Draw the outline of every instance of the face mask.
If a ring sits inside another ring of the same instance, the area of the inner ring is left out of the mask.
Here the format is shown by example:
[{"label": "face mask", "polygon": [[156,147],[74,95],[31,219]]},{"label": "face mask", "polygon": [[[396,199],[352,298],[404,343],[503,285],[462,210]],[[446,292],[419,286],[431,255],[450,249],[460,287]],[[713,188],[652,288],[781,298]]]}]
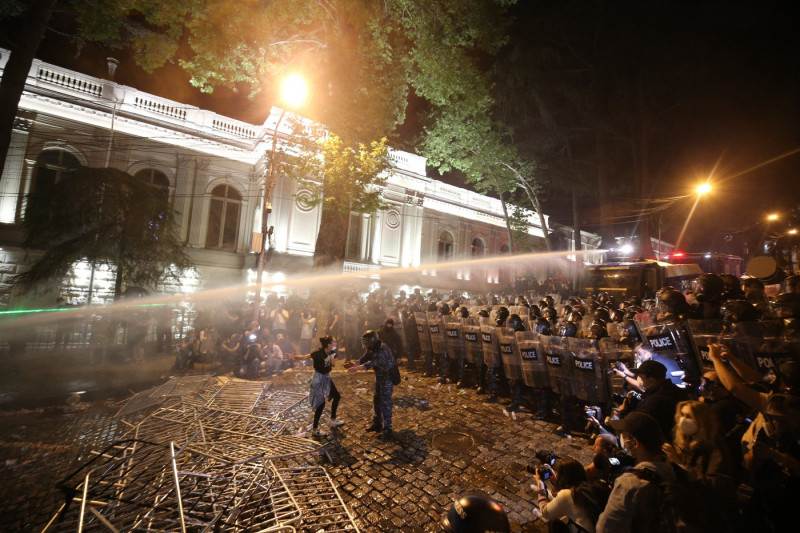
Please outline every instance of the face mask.
[{"label": "face mask", "polygon": [[331,353],[335,353],[337,351],[337,347],[335,346],[331,346],[329,349]]},{"label": "face mask", "polygon": [[678,424],[679,429],[685,436],[691,436],[697,433],[699,428],[697,424],[694,420],[684,417],[680,417]]}]

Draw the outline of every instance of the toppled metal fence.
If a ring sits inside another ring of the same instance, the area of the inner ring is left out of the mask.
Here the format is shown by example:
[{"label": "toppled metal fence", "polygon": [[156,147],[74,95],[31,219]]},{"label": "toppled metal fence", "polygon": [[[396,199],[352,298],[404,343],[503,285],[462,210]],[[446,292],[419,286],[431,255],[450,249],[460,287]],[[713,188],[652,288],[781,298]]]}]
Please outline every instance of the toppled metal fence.
[{"label": "toppled metal fence", "polygon": [[[161,386],[133,396],[118,413],[128,428],[121,441],[100,452],[94,452],[92,459],[58,484],[65,496],[65,502],[44,528],[43,532],[122,531],[136,532],[209,531],[288,532],[295,531],[359,531],[355,521],[327,472],[319,466],[297,466],[297,457],[324,452],[323,444],[294,434],[294,425],[287,415],[307,399],[307,395],[284,391],[269,391],[270,383],[207,376],[174,378]],[[284,462],[290,457],[295,459],[291,466]]]}]

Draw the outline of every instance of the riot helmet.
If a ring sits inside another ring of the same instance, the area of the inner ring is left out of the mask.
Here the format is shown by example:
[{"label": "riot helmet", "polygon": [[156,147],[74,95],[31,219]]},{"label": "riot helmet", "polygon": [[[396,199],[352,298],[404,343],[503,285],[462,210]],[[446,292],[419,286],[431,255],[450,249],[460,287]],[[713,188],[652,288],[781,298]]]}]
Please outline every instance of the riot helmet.
[{"label": "riot helmet", "polygon": [[707,273],[701,275],[692,282],[692,287],[696,298],[698,302],[714,301],[720,297],[724,289],[724,284],[723,280],[719,275],[711,273]]},{"label": "riot helmet", "polygon": [[592,339],[598,340],[609,336],[605,323],[597,320],[592,322],[587,333],[587,338]]},{"label": "riot helmet", "polygon": [[577,304],[573,306],[572,307],[572,311],[580,313],[582,315],[586,315],[586,307],[582,304]]},{"label": "riot helmet", "polygon": [[616,299],[614,295],[609,295],[605,304],[606,307],[612,308],[616,308],[617,304]]},{"label": "riot helmet", "polygon": [[382,345],[377,332],[373,330],[368,330],[363,333],[361,337],[362,347],[366,350],[371,351],[375,351]]},{"label": "riot helmet", "polygon": [[466,495],[457,499],[442,519],[442,524],[445,530],[450,533],[478,533],[491,532],[506,533],[510,532],[510,525],[507,515],[500,505],[489,497],[481,495]]},{"label": "riot helmet", "polygon": [[461,318],[469,318],[469,310],[468,308],[464,306],[460,306],[456,311],[456,315]]},{"label": "riot helmet", "polygon": [[755,307],[745,300],[743,299],[729,299],[724,302],[720,309],[720,313],[724,321],[727,322],[733,323],[745,321],[753,321],[758,320],[759,314]]},{"label": "riot helmet", "polygon": [[782,288],[785,293],[796,293],[800,292],[800,274],[795,274],[787,277],[782,283]]},{"label": "riot helmet", "polygon": [[582,321],[583,317],[583,314],[578,311],[572,311],[567,318],[567,321],[573,323],[578,324]]},{"label": "riot helmet", "polygon": [[562,307],[559,314],[563,317],[568,317],[569,315],[572,311],[572,306],[568,304]]},{"label": "riot helmet", "polygon": [[776,316],[780,319],[800,318],[800,294],[792,293],[782,293],[776,297],[773,303],[773,308]]},{"label": "riot helmet", "polygon": [[642,300],[640,296],[636,295],[629,297],[628,300],[627,305],[630,306],[641,306],[642,304]]},{"label": "riot helmet", "polygon": [[506,321],[509,317],[509,311],[507,307],[503,306],[497,309],[496,316],[496,322],[497,326],[505,326]]},{"label": "riot helmet", "polygon": [[579,300],[573,297],[567,300],[567,304],[571,306],[577,305],[580,303]]},{"label": "riot helmet", "polygon": [[626,319],[621,324],[620,341],[625,344],[632,347],[641,343],[642,341],[638,328],[633,320]]},{"label": "riot helmet", "polygon": [[489,312],[485,309],[481,309],[478,313],[478,317],[485,318],[489,318]]},{"label": "riot helmet", "polygon": [[554,307],[555,303],[554,302],[554,298],[550,295],[546,295],[544,298],[544,299],[549,307]]},{"label": "riot helmet", "polygon": [[537,318],[542,316],[540,308],[536,305],[532,305],[531,304],[529,313],[531,317],[537,317]]},{"label": "riot helmet", "polygon": [[451,309],[450,311],[450,306],[446,303],[441,303],[441,304],[438,309],[439,314],[443,316],[448,315],[450,315]]},{"label": "riot helmet", "polygon": [[668,314],[683,314],[690,310],[689,304],[686,301],[686,299],[682,292],[671,286],[664,286],[656,294],[656,300],[659,306]]},{"label": "riot helmet", "polygon": [[609,311],[609,317],[610,321],[615,322],[620,322],[622,321],[624,316],[624,312],[622,310],[618,309],[612,309],[610,310]]},{"label": "riot helmet", "polygon": [[541,317],[537,317],[533,323],[533,327],[534,331],[541,335],[550,335],[551,331],[551,326],[547,319]]},{"label": "riot helmet", "polygon": [[604,308],[599,308],[593,312],[593,318],[601,320],[607,323],[612,320],[611,315],[608,309]]},{"label": "riot helmet", "polygon": [[514,330],[515,332],[520,331],[525,331],[525,327],[522,320],[518,314],[511,314],[506,322],[506,326]]},{"label": "riot helmet", "polygon": [[546,307],[542,312],[545,318],[546,318],[551,321],[555,321],[557,318],[557,312],[554,308],[550,307]]},{"label": "riot helmet", "polygon": [[564,337],[577,337],[577,327],[575,323],[571,322],[566,322],[560,327],[559,332],[559,336]]}]

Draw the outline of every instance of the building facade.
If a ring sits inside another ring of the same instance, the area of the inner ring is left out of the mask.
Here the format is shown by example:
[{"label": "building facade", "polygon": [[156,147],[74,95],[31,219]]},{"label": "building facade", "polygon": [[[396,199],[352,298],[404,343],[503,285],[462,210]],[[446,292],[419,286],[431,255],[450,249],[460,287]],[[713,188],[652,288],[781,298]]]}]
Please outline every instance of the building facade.
[{"label": "building facade", "polygon": [[[179,216],[180,237],[197,270],[180,285],[151,288],[157,292],[179,292],[255,283],[255,248],[259,240],[265,179],[274,135],[280,147],[292,144],[289,120],[280,121],[281,109],[273,108],[263,126],[250,124],[36,60],[32,65],[18,111],[10,149],[0,183],[0,306],[15,305],[16,296],[7,280],[36,258],[35,252],[22,250],[19,224],[25,215],[25,194],[58,182],[66,171],[79,165],[118,168],[162,188]],[[466,260],[509,256],[509,242],[500,201],[428,178],[425,158],[407,152],[390,151],[392,166],[383,195],[388,208],[371,215],[351,214],[344,272],[375,272],[383,269],[418,268],[412,284],[427,288],[483,291],[509,284],[522,266],[503,267],[501,262],[471,266]],[[296,182],[277,173],[268,225],[274,227],[270,243],[274,248],[263,279],[272,283],[310,269],[321,216],[320,209],[302,201],[307,193]],[[76,264],[70,296],[76,304],[86,302],[89,276],[96,301],[107,301],[113,273]],[[534,249],[544,250],[544,233],[536,216],[529,219],[528,235]],[[584,249],[596,248],[600,242],[596,235],[583,233]],[[430,265],[461,260],[464,264],[444,272]],[[0,71],[8,60],[8,51],[0,49]],[[534,266],[526,275],[545,276],[543,268]]]}]

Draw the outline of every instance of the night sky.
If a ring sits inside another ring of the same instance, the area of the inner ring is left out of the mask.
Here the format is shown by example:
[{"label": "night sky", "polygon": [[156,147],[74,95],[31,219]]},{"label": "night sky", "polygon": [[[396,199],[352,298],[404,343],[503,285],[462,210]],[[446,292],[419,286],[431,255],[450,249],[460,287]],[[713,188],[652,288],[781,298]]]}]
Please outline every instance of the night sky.
[{"label": "night sky", "polygon": [[[509,46],[533,49],[554,39],[566,41],[577,48],[597,46],[607,55],[593,66],[606,69],[608,58],[616,71],[605,73],[615,85],[614,76],[640,70],[648,74],[647,96],[657,109],[653,122],[651,199],[690,195],[695,184],[710,174],[714,192],[699,202],[684,248],[698,250],[721,249],[762,230],[760,223],[769,212],[787,213],[800,204],[800,26],[796,12],[787,11],[786,2],[672,1],[611,1],[521,0],[513,10],[516,21]],[[85,45],[80,55],[59,36],[49,33],[39,50],[40,59],[105,78],[105,57],[112,55],[122,60],[115,81],[171,99],[205,108],[255,124],[264,123],[273,96],[266,90],[253,101],[224,89],[205,96],[188,83],[188,77],[174,64],[149,75],[145,73],[120,51],[109,51],[92,44]],[[692,199],[677,202],[661,216],[666,238],[674,238],[689,211]],[[422,124],[416,115],[425,108],[412,101],[406,125],[399,127],[395,139],[407,149]],[[565,196],[553,188],[546,203],[548,213],[561,222],[572,224],[571,202],[558,201]],[[579,205],[581,222],[591,230],[598,196],[591,185],[583,187]],[[624,184],[631,178],[622,165],[612,180],[621,193],[614,197],[640,201]],[[501,102],[505,109],[527,116],[532,112],[522,93]],[[597,113],[612,117],[619,112],[619,100]],[[557,32],[546,25],[556,20]],[[446,179],[458,183],[458,175]]]}]

